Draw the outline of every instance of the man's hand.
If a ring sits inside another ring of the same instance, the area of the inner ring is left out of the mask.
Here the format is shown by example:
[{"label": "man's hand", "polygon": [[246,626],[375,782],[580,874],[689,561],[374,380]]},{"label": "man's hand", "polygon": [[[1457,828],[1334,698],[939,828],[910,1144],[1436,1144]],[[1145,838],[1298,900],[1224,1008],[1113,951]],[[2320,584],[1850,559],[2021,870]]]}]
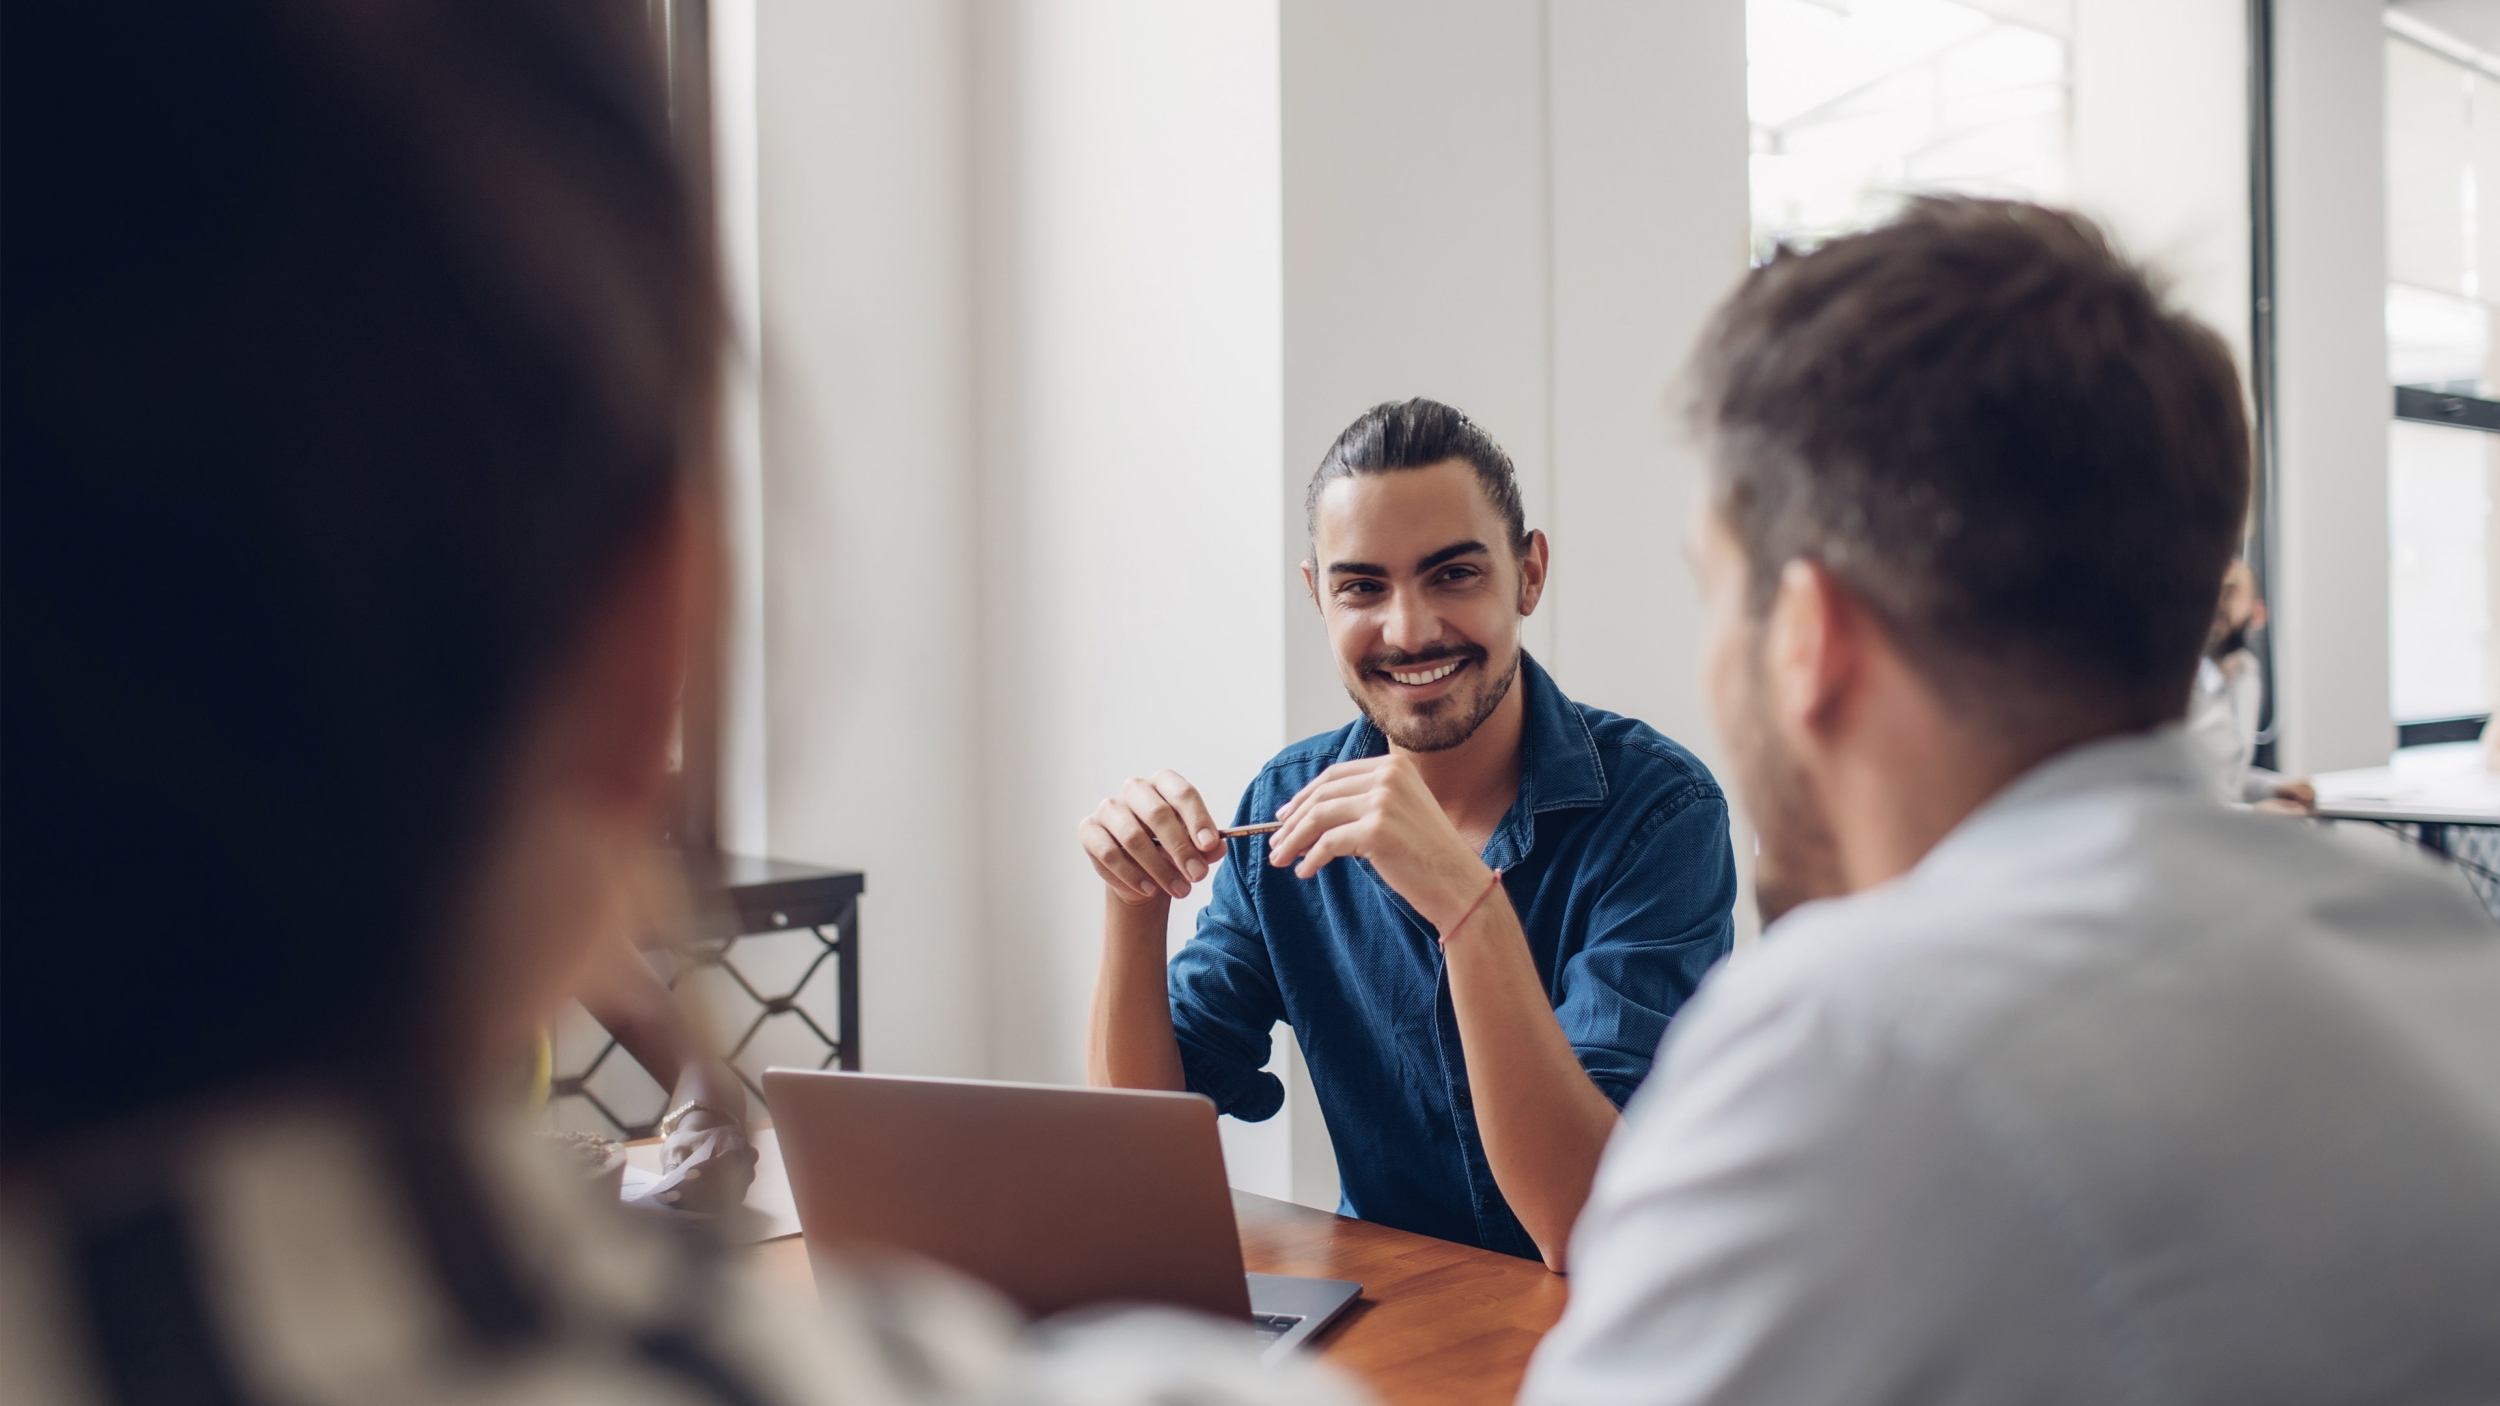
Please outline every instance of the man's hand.
[{"label": "man's hand", "polygon": [[1485,890],[1491,872],[1461,836],[1408,755],[1392,754],[1332,765],[1277,811],[1285,824],[1268,842],[1271,865],[1293,865],[1297,876],[1308,879],[1332,860],[1356,855],[1370,861],[1386,883],[1445,934]]},{"label": "man's hand", "polygon": [[1131,778],[1116,796],[1106,799],[1079,824],[1080,842],[1113,896],[1132,906],[1165,897],[1181,898],[1225,856],[1226,845],[1198,791],[1179,774],[1166,768],[1151,778]]}]

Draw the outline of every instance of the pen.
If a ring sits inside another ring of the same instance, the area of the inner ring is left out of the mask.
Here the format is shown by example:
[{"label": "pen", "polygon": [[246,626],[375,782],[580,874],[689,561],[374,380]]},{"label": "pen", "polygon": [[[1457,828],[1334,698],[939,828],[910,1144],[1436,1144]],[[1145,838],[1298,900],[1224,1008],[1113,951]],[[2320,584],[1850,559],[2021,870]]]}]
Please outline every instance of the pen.
[{"label": "pen", "polygon": [[[1274,832],[1282,828],[1285,822],[1281,821],[1271,821],[1247,825],[1227,827],[1219,827],[1216,832],[1221,838],[1229,839]],[[1158,848],[1162,848],[1159,838],[1150,836],[1151,842]]]}]

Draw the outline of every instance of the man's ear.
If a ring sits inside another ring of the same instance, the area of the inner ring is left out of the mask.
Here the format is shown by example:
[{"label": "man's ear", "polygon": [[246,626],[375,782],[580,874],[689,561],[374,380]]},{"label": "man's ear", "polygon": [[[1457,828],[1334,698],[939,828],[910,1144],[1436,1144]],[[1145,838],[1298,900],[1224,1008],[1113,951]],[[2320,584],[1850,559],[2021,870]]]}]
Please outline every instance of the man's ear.
[{"label": "man's ear", "polygon": [[1299,566],[1307,591],[1315,606],[1324,616],[1324,608],[1316,581],[1316,562],[1311,559],[1305,559]]},{"label": "man's ear", "polygon": [[1864,673],[1866,631],[1874,624],[1848,588],[1819,563],[1800,558],[1784,564],[1765,626],[1764,657],[1775,721],[1796,742],[1825,737],[1846,713]]},{"label": "man's ear", "polygon": [[1526,547],[1518,553],[1520,584],[1518,612],[1523,618],[1532,615],[1541,599],[1542,591],[1546,583],[1549,564],[1549,545],[1545,534],[1540,529],[1530,532]]}]

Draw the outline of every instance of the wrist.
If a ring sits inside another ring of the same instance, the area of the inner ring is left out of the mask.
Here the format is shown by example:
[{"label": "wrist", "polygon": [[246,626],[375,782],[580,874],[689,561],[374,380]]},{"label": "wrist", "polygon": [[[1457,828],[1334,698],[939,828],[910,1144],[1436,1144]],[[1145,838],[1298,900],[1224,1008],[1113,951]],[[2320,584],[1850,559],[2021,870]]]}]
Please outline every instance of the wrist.
[{"label": "wrist", "polygon": [[738,1116],[712,1103],[699,1101],[684,1101],[667,1111],[654,1130],[664,1140],[674,1138],[679,1132],[697,1132],[709,1129],[740,1126],[742,1121]]},{"label": "wrist", "polygon": [[1469,914],[1489,893],[1489,886],[1497,882],[1498,872],[1470,854],[1464,864],[1441,871],[1429,894],[1413,905],[1445,940],[1456,931]]},{"label": "wrist", "polygon": [[1118,887],[1106,883],[1106,939],[1116,948],[1150,946],[1160,953],[1169,927],[1171,899],[1159,893],[1150,899],[1141,900],[1123,894]]}]

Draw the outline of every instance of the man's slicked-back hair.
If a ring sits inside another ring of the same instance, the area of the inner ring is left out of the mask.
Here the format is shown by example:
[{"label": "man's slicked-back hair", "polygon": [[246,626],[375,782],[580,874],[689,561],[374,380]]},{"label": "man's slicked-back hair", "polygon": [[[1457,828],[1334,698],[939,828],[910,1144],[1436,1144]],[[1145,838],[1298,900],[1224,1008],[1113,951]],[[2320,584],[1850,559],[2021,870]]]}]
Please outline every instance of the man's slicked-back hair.
[{"label": "man's slicked-back hair", "polygon": [[1512,459],[1489,434],[1458,409],[1430,399],[1416,398],[1400,402],[1384,402],[1366,411],[1337,437],[1310,481],[1306,493],[1306,527],[1315,540],[1317,506],[1329,482],[1356,475],[1422,468],[1456,459],[1468,463],[1507,531],[1513,551],[1524,551],[1530,538]]},{"label": "man's slicked-back hair", "polygon": [[2242,531],[2251,485],[2251,441],[2239,383],[2222,338],[2181,311],[2087,219],[2024,203],[1957,198],[1920,200],[1889,224],[1799,253],[1784,250],[1749,276],[1704,332],[1693,375],[1695,424],[1710,444],[1715,505],[1748,557],[1752,613],[1767,611],[1786,563],[1810,559],[1834,574],[1877,614],[1928,679],[1951,700],[2013,726],[2056,715],[2138,728],[2181,715],[2225,566]]}]

